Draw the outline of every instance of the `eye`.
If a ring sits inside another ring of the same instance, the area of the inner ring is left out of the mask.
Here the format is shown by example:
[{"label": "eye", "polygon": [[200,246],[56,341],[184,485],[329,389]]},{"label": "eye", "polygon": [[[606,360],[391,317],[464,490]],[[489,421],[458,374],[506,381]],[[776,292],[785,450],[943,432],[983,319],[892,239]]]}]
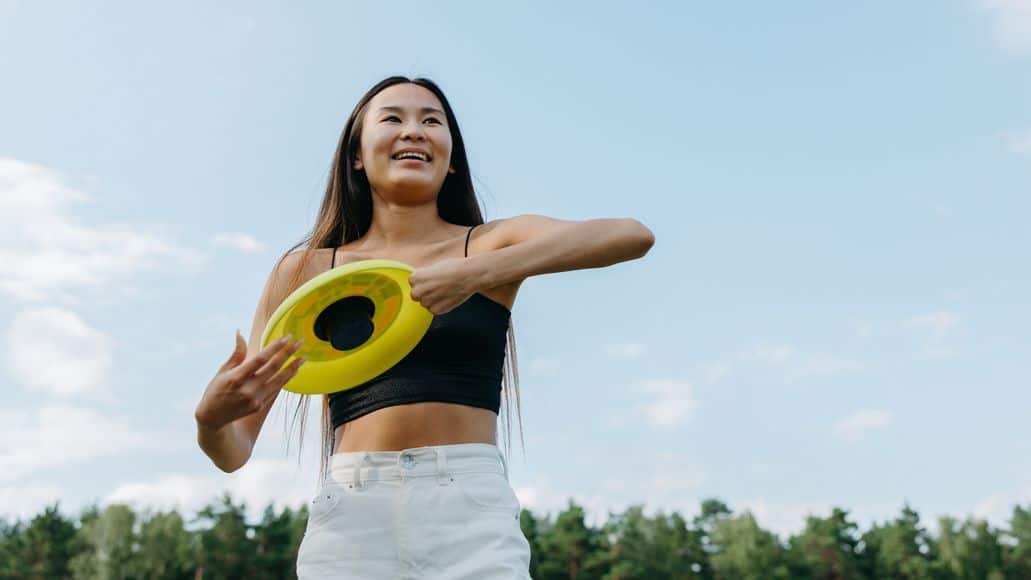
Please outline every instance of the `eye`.
[{"label": "eye", "polygon": [[382,120],[387,121],[391,119],[395,119],[400,120],[396,115],[391,115],[387,117]]},{"label": "eye", "polygon": [[438,119],[434,117],[431,117],[426,120],[428,121],[432,121],[438,124],[441,124],[441,121]]}]

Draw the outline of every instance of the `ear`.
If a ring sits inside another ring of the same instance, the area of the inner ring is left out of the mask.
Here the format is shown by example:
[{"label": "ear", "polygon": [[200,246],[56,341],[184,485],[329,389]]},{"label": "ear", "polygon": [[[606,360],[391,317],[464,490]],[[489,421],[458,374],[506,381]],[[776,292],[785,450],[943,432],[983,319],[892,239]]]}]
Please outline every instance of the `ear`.
[{"label": "ear", "polygon": [[457,173],[455,169],[453,167],[449,167],[448,173],[455,174]]},{"label": "ear", "polygon": [[354,165],[354,170],[359,170],[363,169],[363,165],[360,159],[361,158],[356,158]]}]

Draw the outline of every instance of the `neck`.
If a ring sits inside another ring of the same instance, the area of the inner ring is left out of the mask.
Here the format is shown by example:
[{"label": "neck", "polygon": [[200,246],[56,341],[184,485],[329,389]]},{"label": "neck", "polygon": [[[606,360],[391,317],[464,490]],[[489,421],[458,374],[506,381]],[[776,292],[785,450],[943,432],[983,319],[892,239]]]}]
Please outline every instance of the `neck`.
[{"label": "neck", "polygon": [[371,250],[388,250],[425,245],[446,239],[450,233],[450,224],[439,217],[435,196],[424,203],[412,205],[402,205],[389,202],[373,195],[373,205],[372,220],[369,229],[361,239],[360,249]]}]

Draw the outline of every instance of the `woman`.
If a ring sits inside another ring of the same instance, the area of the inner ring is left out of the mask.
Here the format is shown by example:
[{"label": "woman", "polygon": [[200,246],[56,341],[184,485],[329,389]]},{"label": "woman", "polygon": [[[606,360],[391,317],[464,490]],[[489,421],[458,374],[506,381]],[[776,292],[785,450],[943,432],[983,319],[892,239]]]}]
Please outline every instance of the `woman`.
[{"label": "woman", "polygon": [[[413,351],[386,373],[356,388],[323,396],[321,486],[313,502],[296,564],[299,578],[438,578],[457,579],[528,578],[530,548],[519,526],[520,503],[509,483],[506,457],[495,444],[505,367],[515,375],[511,309],[521,282],[528,276],[604,266],[642,257],[654,243],[651,231],[634,219],[599,219],[575,222],[528,214],[484,223],[472,184],[461,133],[449,103],[437,85],[428,80],[390,77],[375,85],[358,103],[343,130],[316,225],[306,239],[286,253],[272,270],[256,312],[248,344],[238,333],[236,349],[208,386],[196,410],[199,445],[218,467],[229,473],[244,465],[280,388],[296,373],[303,358],[284,368],[283,363],[301,344],[281,341],[260,349],[260,338],[271,313],[293,289],[314,276],[340,264],[371,258],[395,259],[411,265],[411,296],[435,315],[429,330]],[[291,252],[306,242],[307,250]]]}]

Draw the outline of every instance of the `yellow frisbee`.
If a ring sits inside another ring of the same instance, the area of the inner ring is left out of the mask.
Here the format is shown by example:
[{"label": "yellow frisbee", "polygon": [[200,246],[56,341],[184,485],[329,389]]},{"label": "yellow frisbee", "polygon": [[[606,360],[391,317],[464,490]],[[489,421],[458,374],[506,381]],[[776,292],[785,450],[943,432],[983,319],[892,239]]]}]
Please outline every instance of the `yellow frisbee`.
[{"label": "yellow frisbee", "polygon": [[308,358],[283,388],[289,391],[302,394],[324,394],[353,388],[381,374],[402,360],[421,340],[433,319],[433,314],[410,296],[409,276],[413,268],[399,261],[384,259],[373,259],[353,262],[333,268],[312,278],[293,291],[274,311],[264,330],[261,342],[263,347],[288,334],[305,342],[283,365],[303,356]]}]

